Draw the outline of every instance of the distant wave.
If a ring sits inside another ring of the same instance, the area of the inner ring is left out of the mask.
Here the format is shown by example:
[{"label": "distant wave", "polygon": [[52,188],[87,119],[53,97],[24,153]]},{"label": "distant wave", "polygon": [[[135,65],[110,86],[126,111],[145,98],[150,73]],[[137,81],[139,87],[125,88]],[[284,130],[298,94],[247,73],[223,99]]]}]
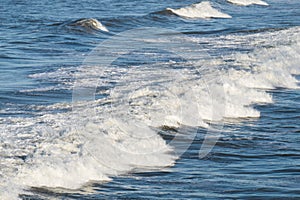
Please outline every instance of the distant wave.
[{"label": "distant wave", "polygon": [[109,32],[109,30],[100,22],[96,19],[92,18],[82,18],[84,19],[80,19],[70,23],[69,26],[73,26],[87,29],[88,30],[99,30],[107,32]]},{"label": "distant wave", "polygon": [[231,18],[231,16],[227,14],[223,13],[212,7],[209,1],[204,1],[202,2],[197,4],[193,4],[189,6],[177,9],[167,8],[166,10],[171,12],[176,15],[183,17],[190,18]]},{"label": "distant wave", "polygon": [[252,4],[259,5],[268,6],[269,4],[261,0],[227,0],[227,2],[228,2],[239,5],[245,6],[254,5]]}]

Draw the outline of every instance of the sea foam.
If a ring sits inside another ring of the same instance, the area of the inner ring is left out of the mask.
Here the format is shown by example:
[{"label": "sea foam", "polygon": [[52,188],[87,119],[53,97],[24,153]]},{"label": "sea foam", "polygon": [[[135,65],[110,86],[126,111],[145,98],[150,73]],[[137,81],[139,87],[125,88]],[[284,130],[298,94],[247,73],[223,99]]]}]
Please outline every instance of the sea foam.
[{"label": "sea foam", "polygon": [[243,6],[256,5],[268,6],[269,4],[261,0],[227,0],[228,2],[239,5]]},{"label": "sea foam", "polygon": [[[247,45],[253,49],[246,52],[235,52],[219,57],[205,55],[202,60],[189,60],[172,67],[177,61],[158,61],[152,65],[145,65],[120,67],[100,66],[95,71],[95,66],[90,66],[77,69],[77,82],[87,87],[91,87],[91,77],[96,77],[103,89],[95,92],[106,96],[92,102],[88,101],[78,102],[74,105],[67,103],[39,106],[35,108],[40,114],[34,117],[14,117],[1,119],[0,130],[1,177],[0,190],[2,199],[14,198],[31,187],[62,188],[73,189],[80,188],[91,182],[100,181],[108,181],[115,176],[137,170],[145,170],[158,169],[174,165],[177,158],[172,152],[177,148],[167,143],[156,133],[159,127],[170,127],[179,128],[184,125],[196,127],[210,128],[208,121],[221,122],[229,118],[242,119],[251,117],[256,118],[260,116],[260,112],[252,105],[274,103],[269,90],[281,87],[294,89],[299,87],[299,82],[294,75],[300,74],[298,57],[300,50],[299,27],[284,30],[265,33],[242,35],[233,35],[199,38],[174,36],[174,41],[183,42],[187,40],[194,43],[208,43],[214,48],[210,51],[231,47]],[[70,82],[74,68],[63,68],[55,71],[32,75],[29,77],[48,80],[55,80],[61,84],[44,89],[44,91],[55,90],[55,87],[71,90],[72,86]],[[66,109],[63,113],[54,111]],[[192,52],[199,49],[188,49]]]},{"label": "sea foam", "polygon": [[208,1],[204,1],[202,2],[197,4],[193,4],[189,6],[177,9],[167,8],[166,10],[171,12],[175,14],[176,15],[187,18],[231,18],[231,16],[220,11],[212,7],[210,2]]}]

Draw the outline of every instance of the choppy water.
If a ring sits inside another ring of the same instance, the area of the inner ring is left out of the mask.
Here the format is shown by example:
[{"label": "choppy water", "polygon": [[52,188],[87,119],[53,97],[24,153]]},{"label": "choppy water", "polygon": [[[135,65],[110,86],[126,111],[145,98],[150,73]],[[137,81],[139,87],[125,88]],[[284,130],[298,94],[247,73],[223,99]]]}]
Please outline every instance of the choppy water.
[{"label": "choppy water", "polygon": [[[206,1],[138,1],[122,2],[113,0],[95,1],[2,1],[0,7],[0,143],[0,199],[193,199],[300,199],[300,123],[300,92],[299,88],[300,68],[300,2],[296,0],[278,0],[254,1],[232,0],[233,4],[224,0]],[[250,2],[255,3],[248,6],[238,5]]]}]

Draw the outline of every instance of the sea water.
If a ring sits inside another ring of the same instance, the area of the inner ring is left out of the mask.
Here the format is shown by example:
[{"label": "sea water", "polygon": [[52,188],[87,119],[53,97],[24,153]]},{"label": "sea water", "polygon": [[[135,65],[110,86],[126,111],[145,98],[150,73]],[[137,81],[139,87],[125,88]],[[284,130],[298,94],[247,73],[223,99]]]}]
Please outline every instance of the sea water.
[{"label": "sea water", "polygon": [[0,8],[0,71],[0,199],[194,199],[233,199],[300,198],[300,139],[300,103],[299,77],[300,71],[300,8],[298,0],[262,0],[162,1],[151,0],[122,2],[113,0],[95,1],[24,1],[2,1]]}]

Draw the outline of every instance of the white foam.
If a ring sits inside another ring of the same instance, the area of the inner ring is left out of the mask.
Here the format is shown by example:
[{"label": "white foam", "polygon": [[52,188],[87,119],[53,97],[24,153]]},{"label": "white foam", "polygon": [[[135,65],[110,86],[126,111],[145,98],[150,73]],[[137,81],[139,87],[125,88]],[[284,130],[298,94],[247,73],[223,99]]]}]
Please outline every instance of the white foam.
[{"label": "white foam", "polygon": [[166,10],[170,11],[175,14],[182,17],[191,18],[231,18],[231,16],[227,14],[223,13],[212,7],[209,1],[204,1],[202,2],[197,4],[193,4],[189,6],[177,9],[167,8]]},{"label": "white foam", "polygon": [[259,5],[268,6],[269,4],[261,0],[227,0],[228,2],[239,5],[244,6],[255,5]]},{"label": "white foam", "polygon": [[[293,75],[300,74],[299,65],[299,27],[268,33],[251,34],[242,36],[232,35],[208,38],[190,38],[191,41],[198,43],[205,41],[217,50],[234,45],[242,48],[245,45],[254,49],[246,53],[236,52],[226,55],[222,55],[222,59],[211,56],[203,57],[204,60],[193,60],[179,64],[182,68],[169,67],[177,62],[166,63],[158,62],[152,65],[117,67],[99,67],[95,71],[93,66],[78,69],[79,73],[76,77],[80,84],[87,87],[91,86],[92,77],[100,81],[100,86],[106,86],[111,89],[105,90],[107,97],[92,102],[78,102],[71,113],[72,103],[63,103],[47,106],[37,106],[34,110],[40,110],[39,116],[30,118],[8,118],[0,119],[0,166],[0,175],[1,179],[0,188],[1,199],[15,198],[24,189],[31,186],[76,189],[91,181],[108,181],[114,176],[129,172],[137,168],[143,170],[161,168],[174,165],[176,157],[170,154],[173,149],[151,127],[169,126],[176,127],[183,125],[208,127],[206,120],[217,121],[226,118],[237,118],[260,117],[260,112],[254,108],[252,104],[263,104],[272,103],[272,97],[267,90],[279,87],[299,89],[299,83]],[[66,84],[66,89],[72,89],[71,79],[73,69],[63,68],[56,71],[34,75],[30,77],[41,79],[60,81],[58,88]],[[66,109],[63,113],[52,113],[51,110]],[[51,90],[56,88],[47,88]]]},{"label": "white foam", "polygon": [[[172,150],[156,132],[145,125],[123,120],[103,118],[109,111],[103,111],[100,119],[96,116],[93,117],[92,110],[85,109],[84,112],[55,114],[46,114],[40,117],[31,119],[21,118],[6,123],[8,124],[1,133],[1,140],[6,141],[0,145],[1,159],[1,172],[5,178],[9,179],[11,184],[0,188],[1,192],[8,191],[13,194],[15,192],[22,192],[13,188],[42,187],[55,188],[59,187],[73,189],[79,188],[90,181],[108,181],[110,176],[114,176],[128,172],[134,169],[144,169],[159,168],[173,165],[175,157],[168,153]],[[23,156],[27,160],[15,159],[19,156]],[[9,172],[15,168],[18,173]],[[4,198],[4,194],[0,197]]]}]

